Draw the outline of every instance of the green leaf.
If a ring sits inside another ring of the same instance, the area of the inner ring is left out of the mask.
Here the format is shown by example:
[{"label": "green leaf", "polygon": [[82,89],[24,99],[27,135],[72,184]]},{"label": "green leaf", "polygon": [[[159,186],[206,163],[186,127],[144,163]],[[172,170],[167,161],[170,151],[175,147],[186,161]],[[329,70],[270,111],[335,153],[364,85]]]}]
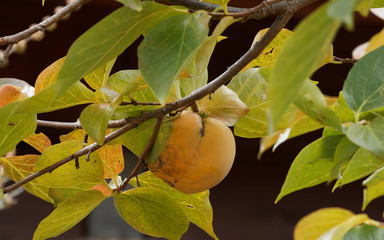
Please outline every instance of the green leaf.
[{"label": "green leaf", "polygon": [[356,8],[361,0],[339,0],[331,3],[327,11],[328,16],[336,20],[343,22],[346,26],[349,31],[353,30],[354,18],[354,12]]},{"label": "green leaf", "polygon": [[366,214],[358,214],[353,216],[352,216],[343,222],[334,227],[321,236],[318,240],[342,240],[347,231],[348,231],[355,226],[356,226],[370,219],[368,217]]},{"label": "green leaf", "polygon": [[37,118],[36,114],[20,113],[15,113],[16,109],[20,106],[21,102],[14,102],[6,105],[0,108],[0,156],[4,156],[8,152],[13,151],[18,143],[23,139],[31,134],[33,134],[36,128],[37,124]]},{"label": "green leaf", "polygon": [[[95,152],[90,155],[89,161],[86,160],[84,156],[78,158],[79,164],[78,170],[74,161],[71,161],[61,166],[50,173],[42,176],[37,179],[40,184],[54,188],[75,188],[88,190],[98,184],[106,184],[104,178],[104,170],[101,157]],[[75,152],[82,148],[82,141],[73,140],[54,145],[46,149],[42,155],[37,160],[35,164],[35,170],[38,171],[53,164]]]},{"label": "green leaf", "polygon": [[224,85],[219,88],[213,93],[208,96],[206,96],[197,102],[200,110],[208,114],[210,117],[215,118],[220,120],[229,126],[234,126],[238,120],[247,114],[251,110],[241,101],[236,92],[230,89]]},{"label": "green leaf", "polygon": [[384,97],[383,93],[384,85],[384,46],[383,46],[369,53],[359,60],[350,71],[344,84],[343,93],[345,99],[349,107],[356,112],[357,117],[361,113],[375,108],[384,107]]},{"label": "green leaf", "polygon": [[331,179],[331,172],[333,165],[333,158],[336,147],[342,138],[342,136],[329,136],[327,137],[318,139],[304,148],[295,159],[290,168],[283,186],[275,202],[279,201],[280,199],[288,194],[298,190],[314,186]]},{"label": "green leaf", "polygon": [[299,95],[294,102],[297,107],[298,107],[305,113],[312,118],[326,126],[329,126],[341,131],[341,123],[336,113],[329,108],[328,109],[327,103],[324,96],[321,92],[319,88],[311,81],[307,80],[304,85]]},{"label": "green leaf", "polygon": [[132,9],[133,10],[138,11],[138,12],[142,11],[141,1],[139,0],[115,0],[117,1]]},{"label": "green leaf", "polygon": [[361,224],[361,225],[354,227],[347,232],[344,236],[342,240],[375,240],[384,239],[384,229],[380,227],[372,225],[366,224]]},{"label": "green leaf", "polygon": [[335,208],[323,208],[315,211],[307,215],[300,220],[296,225],[294,231],[294,240],[316,240],[324,233],[328,231],[339,224],[347,220],[354,215],[351,211],[342,208],[338,208],[334,207]]},{"label": "green leaf", "polygon": [[[161,191],[168,194],[172,199],[178,203],[190,221],[202,229],[215,239],[218,239],[214,232],[212,224],[213,218],[213,214],[212,207],[209,201],[209,190],[194,194],[185,194],[173,188],[166,183],[161,179],[156,177],[149,171],[143,173],[138,176],[138,180],[141,187],[147,187],[160,190]],[[129,183],[134,187],[138,187],[136,179],[131,179]]]},{"label": "green leaf", "polygon": [[267,95],[269,100],[269,134],[275,130],[283,115],[287,110],[291,103],[295,100],[304,84],[305,80],[321,65],[325,57],[329,54],[330,44],[340,26],[340,22],[327,16],[326,12],[329,4],[325,4],[308,17],[302,21],[294,31],[294,35],[287,42],[278,57],[272,71]]},{"label": "green leaf", "polygon": [[341,173],[343,165],[344,167],[347,161],[349,161],[359,148],[358,146],[354,144],[345,136],[344,136],[338,144],[335,151],[334,158],[334,165],[331,171],[332,178],[335,179],[341,179],[342,177]]},{"label": "green leaf", "polygon": [[112,13],[95,25],[76,40],[70,48],[63,66],[59,74],[55,86],[56,95],[59,96],[80,79],[119,55],[133,42],[142,34],[147,32],[150,29],[158,22],[168,17],[186,13],[180,10],[150,1],[142,2],[143,11],[138,12],[127,7],[122,7]]},{"label": "green leaf", "polygon": [[101,192],[93,190],[85,191],[78,194],[72,196],[59,203],[58,205],[52,213],[42,221],[41,221],[34,234],[33,240],[44,240],[48,238],[55,237],[70,229],[78,223],[83,219],[96,207],[106,198]]},{"label": "green leaf", "polygon": [[136,230],[148,235],[158,237],[163,237],[172,240],[178,240],[187,231],[189,223],[185,214],[179,205],[168,194],[156,189],[144,187],[140,188],[135,188],[114,196],[114,201],[116,209],[121,217]]},{"label": "green leaf", "polygon": [[160,156],[164,150],[168,142],[168,140],[172,132],[173,126],[173,121],[163,121],[160,128],[155,141],[147,157],[147,165],[149,165],[157,160]]},{"label": "green leaf", "polygon": [[143,41],[138,48],[139,68],[143,77],[161,103],[164,103],[174,80],[179,76],[183,69],[207,38],[208,30],[208,22],[210,17],[202,12],[197,12],[193,14],[174,16],[166,19],[161,22],[145,36]]},{"label": "green leaf", "polygon": [[111,104],[105,103],[99,104],[92,104],[88,106],[82,111],[79,119],[84,129],[89,135],[92,139],[100,145],[103,145],[104,140],[106,133],[109,121],[112,117],[114,110],[115,109],[109,105]]},{"label": "green leaf", "polygon": [[108,78],[114,64],[116,60],[116,58],[113,58],[113,59],[107,62],[102,66],[98,68],[84,77],[84,79],[87,83],[92,89],[97,90],[104,86]]},{"label": "green leaf", "polygon": [[152,119],[143,123],[136,128],[132,129],[129,131],[123,134],[119,137],[115,139],[110,142],[112,144],[120,144],[124,146],[134,153],[136,156],[140,156],[141,154],[144,150],[151,136],[156,125],[157,120],[156,119]]},{"label": "green leaf", "polygon": [[384,117],[377,117],[368,124],[366,125],[358,124],[353,124],[348,127],[346,134],[349,139],[354,143],[370,151],[379,158],[384,159]]},{"label": "green leaf", "polygon": [[353,156],[350,161],[343,174],[341,179],[338,179],[334,186],[333,190],[337,189],[336,188],[360,179],[370,174],[381,167],[384,166],[384,162],[376,157],[368,151],[362,148],[360,148]]},{"label": "green leaf", "polygon": [[380,168],[371,175],[363,182],[363,186],[365,186],[364,192],[363,211],[371,201],[384,195],[384,168]]},{"label": "green leaf", "polygon": [[[241,101],[245,103],[249,107],[250,111],[236,123],[234,130],[235,135],[237,136],[249,138],[256,138],[265,136],[268,134],[267,125],[267,112],[268,102],[266,99],[267,82],[261,74],[259,68],[252,68],[235,76],[228,85],[228,87],[237,93]],[[296,107],[290,107],[288,113],[283,118],[278,128],[278,130],[286,128],[292,120],[294,115],[296,112]]]},{"label": "green leaf", "polygon": [[[31,174],[35,173],[35,169],[34,165],[39,155],[23,155],[21,156],[16,156],[10,157],[0,158],[0,162],[4,169],[6,175],[14,181],[17,182],[22,180]],[[53,203],[53,200],[49,197],[48,193],[49,189],[48,186],[40,185],[36,179],[35,179],[23,185],[23,188],[30,193],[48,202]]]},{"label": "green leaf", "polygon": [[34,96],[23,101],[19,108],[17,110],[18,112],[27,113],[29,112],[34,113],[38,113],[47,112],[70,107],[72,106],[89,103],[96,102],[96,97],[94,93],[83,84],[80,82],[78,82],[69,88],[67,92],[62,95],[56,99],[54,85],[65,58],[62,58],[53,63],[41,72],[36,81],[35,86],[35,94]]}]

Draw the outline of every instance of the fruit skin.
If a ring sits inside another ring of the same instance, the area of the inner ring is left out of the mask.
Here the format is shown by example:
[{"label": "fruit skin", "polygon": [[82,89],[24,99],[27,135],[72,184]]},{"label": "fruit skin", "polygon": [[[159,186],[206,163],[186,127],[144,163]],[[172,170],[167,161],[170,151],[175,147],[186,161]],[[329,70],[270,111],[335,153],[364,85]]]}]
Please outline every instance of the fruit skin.
[{"label": "fruit skin", "polygon": [[193,112],[184,111],[179,118],[174,121],[171,135],[163,152],[158,160],[148,166],[154,175],[162,179],[176,189],[184,193],[190,194],[200,192],[212,188],[224,179],[232,167],[235,155],[235,139],[230,129],[222,121],[212,118],[205,118],[203,121],[198,114]]}]

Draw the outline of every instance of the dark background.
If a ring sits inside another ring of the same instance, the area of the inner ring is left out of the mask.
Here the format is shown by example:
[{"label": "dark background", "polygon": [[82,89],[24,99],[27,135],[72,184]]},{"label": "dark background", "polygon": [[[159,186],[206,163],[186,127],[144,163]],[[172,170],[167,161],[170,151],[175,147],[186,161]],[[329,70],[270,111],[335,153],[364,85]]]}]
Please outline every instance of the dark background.
[{"label": "dark background", "polygon": [[[274,204],[291,163],[302,148],[320,136],[321,132],[317,131],[291,140],[283,144],[273,153],[269,151],[264,154],[261,160],[256,160],[259,139],[250,139],[236,138],[237,146],[237,153],[233,169],[225,180],[211,191],[211,201],[214,212],[214,230],[221,240],[244,239],[291,240],[295,223],[306,214],[323,207],[340,206],[351,210],[357,213],[361,211],[362,197],[362,189],[361,182],[350,184],[331,193],[332,186],[322,185],[294,193],[282,199],[278,204]],[[41,71],[57,59],[63,57],[74,40],[95,23],[121,5],[111,0],[93,0],[79,11],[74,13],[69,20],[60,22],[57,31],[46,33],[46,37],[40,42],[30,42],[24,55],[13,54],[10,58],[10,65],[0,70],[0,77],[13,77],[33,83]],[[52,206],[26,192],[18,197],[19,202],[17,206],[0,212],[0,240],[31,239],[38,223],[53,210]],[[219,44],[213,55],[209,69],[210,80],[224,71],[246,51],[252,42],[254,35],[261,29],[268,27],[274,21],[272,17],[259,21],[252,20],[242,24],[234,24],[223,34],[230,37]],[[78,225],[56,239],[120,239],[141,239],[137,233],[131,231],[127,224],[123,223],[111,207],[111,203],[106,203]],[[41,6],[41,0],[0,0],[0,36],[10,35],[25,29],[32,23],[40,22],[43,17],[52,13],[55,6],[64,4],[64,1],[46,0],[45,7]],[[335,56],[344,58],[351,57],[351,52],[355,46],[366,41],[375,33],[381,30],[384,23],[373,16],[365,19],[358,16],[354,33],[342,29],[337,36],[334,45]],[[327,95],[336,96],[341,89],[350,65],[328,65],[314,74],[313,79],[319,82],[320,87]],[[113,71],[130,68],[137,68],[136,49],[138,42],[134,43],[117,61]],[[74,121],[78,118],[81,107],[39,115],[39,119],[67,121]],[[382,199],[371,203],[366,211],[373,219],[382,220],[383,204]],[[191,224],[189,231],[183,236],[182,240],[195,239],[211,239],[207,234]],[[296,14],[286,28],[293,29],[297,22],[318,6],[318,4],[312,4]],[[66,132],[40,128],[37,131],[43,131],[57,143],[59,135]],[[233,0],[232,6],[255,6],[261,1]],[[29,150],[26,145],[21,144],[18,148],[20,154]],[[120,226],[117,230],[113,230],[113,226]],[[107,238],[112,235],[117,238]]]}]

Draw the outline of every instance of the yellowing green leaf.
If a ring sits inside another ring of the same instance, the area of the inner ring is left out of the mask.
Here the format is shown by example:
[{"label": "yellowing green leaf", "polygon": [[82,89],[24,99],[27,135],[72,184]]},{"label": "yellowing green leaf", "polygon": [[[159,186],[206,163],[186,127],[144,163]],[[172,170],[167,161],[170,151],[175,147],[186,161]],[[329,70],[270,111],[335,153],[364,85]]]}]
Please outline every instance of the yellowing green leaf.
[{"label": "yellowing green leaf", "polygon": [[97,90],[104,86],[108,78],[114,64],[116,60],[116,58],[114,58],[92,72],[83,77],[85,78],[84,79],[87,83],[92,89]]},{"label": "yellowing green leaf", "polygon": [[378,33],[373,36],[369,41],[368,48],[367,46],[366,53],[367,53],[372,51],[384,45],[384,29]]},{"label": "yellowing green leaf", "polygon": [[197,103],[201,111],[206,112],[209,116],[220,120],[230,127],[236,124],[236,122],[248,113],[250,109],[241,101],[236,92],[230,89],[226,86],[222,86],[212,94],[201,99]]},{"label": "yellowing green leaf", "polygon": [[[69,162],[61,166],[50,173],[45,174],[37,179],[40,184],[54,188],[75,188],[88,190],[98,184],[106,184],[104,180],[104,170],[101,157],[95,152],[89,155],[91,160],[87,161],[84,156],[78,158],[79,168],[76,167],[75,160]],[[82,148],[82,142],[80,141],[73,140],[54,145],[46,149],[42,155],[37,160],[35,164],[35,170],[38,171],[53,164],[75,152]]]},{"label": "yellowing green leaf", "polygon": [[165,102],[173,82],[179,75],[207,38],[209,16],[202,12],[196,12],[195,14],[174,16],[161,22],[147,34],[138,49],[139,68],[144,79],[161,103]]},{"label": "yellowing green leaf", "polygon": [[37,119],[36,114],[20,113],[15,113],[16,109],[20,106],[21,102],[14,102],[4,106],[0,108],[0,156],[4,156],[8,152],[13,151],[18,143],[23,139],[31,134],[35,132]]},{"label": "yellowing green leaf", "polygon": [[161,125],[155,141],[152,147],[147,156],[146,162],[148,166],[149,165],[157,160],[160,156],[164,150],[165,147],[172,132],[173,126],[173,121],[163,121]]},{"label": "yellowing green leaf", "polygon": [[222,7],[225,13],[228,13],[227,9],[227,5],[230,0],[204,0],[204,2],[206,2],[219,5]]},{"label": "yellowing green leaf", "polygon": [[[289,30],[284,28],[271,42],[261,53],[258,57],[250,62],[245,69],[246,69],[257,66],[264,67],[272,67],[276,60],[278,55],[281,51],[284,45],[293,34],[293,32]],[[269,29],[263,29],[258,32],[254,39],[253,44],[260,40]]]},{"label": "yellowing green leaf", "polygon": [[92,210],[96,207],[106,198],[101,192],[93,190],[81,192],[70,197],[59,203],[58,205],[52,213],[42,221],[41,221],[34,234],[33,240],[44,240],[48,238],[55,237],[68,230],[74,226],[87,216]]},{"label": "yellowing green leaf", "polygon": [[347,220],[354,215],[351,211],[341,208],[324,208],[315,211],[307,215],[300,220],[296,225],[294,231],[294,240],[316,240],[322,235],[329,230],[341,223]]},{"label": "yellowing green leaf", "polygon": [[[37,155],[24,155],[20,156],[16,156],[10,157],[0,158],[1,165],[2,165],[7,176],[16,182],[21,180],[34,173],[35,173],[35,169],[34,165],[36,161],[39,156]],[[23,185],[24,189],[30,193],[48,202],[54,203],[53,201],[48,195],[49,190],[48,186],[42,185],[39,184],[36,179]]]},{"label": "yellowing green leaf", "polygon": [[[209,234],[212,238],[217,239],[212,227],[213,215],[212,207],[209,201],[209,190],[194,194],[185,194],[171,187],[161,179],[155,177],[150,171],[146,171],[148,172],[143,173],[138,176],[138,180],[141,186],[156,189],[168,194],[172,199],[178,203],[190,221],[202,229]],[[129,183],[135,187],[138,187],[137,183],[135,179],[131,179]]]},{"label": "yellowing green leaf", "polygon": [[141,187],[139,188],[135,188],[114,196],[114,201],[116,209],[121,217],[136,230],[148,235],[158,237],[163,237],[172,240],[178,240],[187,231],[189,223],[185,214],[181,208],[168,194],[156,189],[145,187]]},{"label": "yellowing green leaf", "polygon": [[352,216],[343,222],[337,225],[331,229],[321,236],[318,240],[342,240],[344,235],[352,228],[355,226],[359,225],[368,220],[369,220],[368,216],[365,214],[359,214]]}]

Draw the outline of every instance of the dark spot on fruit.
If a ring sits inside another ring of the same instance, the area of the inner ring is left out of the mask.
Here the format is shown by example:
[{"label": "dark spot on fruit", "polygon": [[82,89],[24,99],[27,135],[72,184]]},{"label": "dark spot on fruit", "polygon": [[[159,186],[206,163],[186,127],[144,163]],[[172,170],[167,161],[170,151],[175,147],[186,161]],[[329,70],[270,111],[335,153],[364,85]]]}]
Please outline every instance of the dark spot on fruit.
[{"label": "dark spot on fruit", "polygon": [[194,208],[194,207],[188,204],[186,206],[189,208]]}]

